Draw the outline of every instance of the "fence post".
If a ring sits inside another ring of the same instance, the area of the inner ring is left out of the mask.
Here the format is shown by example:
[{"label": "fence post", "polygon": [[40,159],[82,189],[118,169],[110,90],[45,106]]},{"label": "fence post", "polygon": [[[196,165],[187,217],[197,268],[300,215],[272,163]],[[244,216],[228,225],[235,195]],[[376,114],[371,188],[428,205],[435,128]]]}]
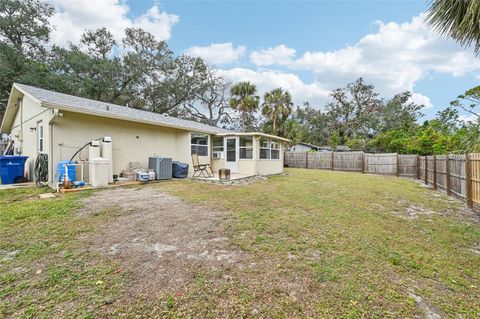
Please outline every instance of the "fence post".
[{"label": "fence post", "polygon": [[447,195],[451,195],[450,175],[450,169],[449,158],[449,154],[446,154],[445,160],[446,172],[446,183]]},{"label": "fence post", "polygon": [[362,152],[362,161],[361,165],[362,169],[362,173],[366,172],[365,171],[365,154],[366,153]]},{"label": "fence post", "polygon": [[334,161],[335,155],[334,157],[334,152],[332,149],[331,160],[331,170],[334,170]]},{"label": "fence post", "polygon": [[399,155],[400,154],[396,153],[396,175],[398,178],[400,174],[399,161]]},{"label": "fence post", "polygon": [[472,194],[472,186],[471,173],[471,169],[470,154],[467,153],[465,156],[465,160],[466,178],[466,195],[467,205],[470,209],[471,208],[473,207]]},{"label": "fence post", "polygon": [[425,185],[428,185],[428,159],[426,155],[424,157],[424,172],[425,170],[424,175]]},{"label": "fence post", "polygon": [[433,189],[435,190],[437,189],[436,172],[436,155],[433,155]]},{"label": "fence post", "polygon": [[420,157],[417,153],[416,158],[416,171],[417,179],[420,179]]},{"label": "fence post", "polygon": [[304,162],[306,163],[305,166],[307,167],[304,167],[308,169],[308,151],[306,151],[305,156],[306,161]]}]

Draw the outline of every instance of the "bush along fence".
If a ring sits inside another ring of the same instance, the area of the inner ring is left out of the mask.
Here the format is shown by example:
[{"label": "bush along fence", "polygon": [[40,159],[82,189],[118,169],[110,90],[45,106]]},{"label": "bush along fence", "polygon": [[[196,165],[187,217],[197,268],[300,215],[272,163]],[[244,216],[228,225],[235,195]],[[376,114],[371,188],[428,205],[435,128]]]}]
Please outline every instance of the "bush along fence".
[{"label": "bush along fence", "polygon": [[427,185],[431,185],[433,189],[438,189],[467,202],[468,207],[480,207],[480,153],[466,154],[459,155],[455,154],[425,156],[390,153],[374,154],[359,152],[285,152],[284,161],[286,167],[317,169],[323,169],[378,174],[391,175],[422,180]]}]

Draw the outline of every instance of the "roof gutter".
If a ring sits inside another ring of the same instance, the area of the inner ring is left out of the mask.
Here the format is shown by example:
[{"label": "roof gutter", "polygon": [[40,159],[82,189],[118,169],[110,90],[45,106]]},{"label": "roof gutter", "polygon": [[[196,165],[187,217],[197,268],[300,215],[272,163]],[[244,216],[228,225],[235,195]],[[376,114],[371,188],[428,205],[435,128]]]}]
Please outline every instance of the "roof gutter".
[{"label": "roof gutter", "polygon": [[286,142],[290,142],[290,140],[285,138],[269,134],[258,132],[231,132],[226,133],[217,133],[216,136],[259,136],[274,139],[280,140]]},{"label": "roof gutter", "polygon": [[51,108],[52,110],[52,114],[49,121],[49,124],[53,124],[58,117],[63,117],[63,113],[62,115],[57,108]]}]

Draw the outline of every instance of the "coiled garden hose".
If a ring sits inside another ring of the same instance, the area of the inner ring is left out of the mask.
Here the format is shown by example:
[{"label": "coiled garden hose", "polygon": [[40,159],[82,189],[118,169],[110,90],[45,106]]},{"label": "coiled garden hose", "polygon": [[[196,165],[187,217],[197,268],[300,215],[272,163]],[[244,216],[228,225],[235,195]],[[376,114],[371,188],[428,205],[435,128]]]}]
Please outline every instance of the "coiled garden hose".
[{"label": "coiled garden hose", "polygon": [[39,185],[48,182],[48,155],[46,154],[41,153],[37,155],[37,156],[34,167],[34,179],[36,184]]}]

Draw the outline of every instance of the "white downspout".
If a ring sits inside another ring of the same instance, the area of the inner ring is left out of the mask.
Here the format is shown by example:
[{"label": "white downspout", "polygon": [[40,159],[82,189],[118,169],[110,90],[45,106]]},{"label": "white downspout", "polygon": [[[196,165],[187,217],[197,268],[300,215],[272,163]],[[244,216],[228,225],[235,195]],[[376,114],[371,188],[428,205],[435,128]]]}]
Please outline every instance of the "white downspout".
[{"label": "white downspout", "polygon": [[[18,155],[22,155],[23,153],[23,145],[24,135],[24,131],[23,126],[24,128],[23,121],[23,108],[24,110],[23,103],[23,99],[21,98],[20,97],[17,101],[18,104],[20,109],[20,135],[18,139],[19,139],[20,144],[19,146],[20,154],[16,154]],[[15,154],[15,149],[13,151],[14,153],[12,154]]]},{"label": "white downspout", "polygon": [[254,175],[257,176],[258,174],[258,170],[257,166],[259,158],[259,148],[260,142],[259,144],[260,137],[258,136],[254,136],[253,141],[253,151],[254,169]]},{"label": "white downspout", "polygon": [[53,160],[54,140],[53,141],[54,135],[54,128],[53,128],[55,120],[59,117],[59,110],[57,109],[51,108],[51,117],[48,123],[49,125],[49,144],[48,165],[48,173],[49,171],[48,185],[54,185],[54,179],[55,177]]}]

